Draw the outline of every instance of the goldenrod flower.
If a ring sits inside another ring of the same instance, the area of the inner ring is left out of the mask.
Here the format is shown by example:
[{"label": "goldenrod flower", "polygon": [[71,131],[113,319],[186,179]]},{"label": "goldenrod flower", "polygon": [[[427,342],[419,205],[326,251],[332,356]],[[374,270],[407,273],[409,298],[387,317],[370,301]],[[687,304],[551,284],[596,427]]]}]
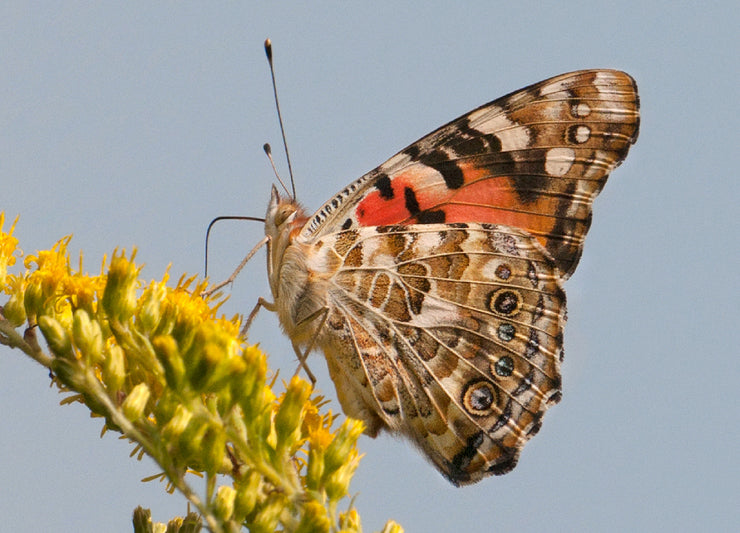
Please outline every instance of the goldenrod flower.
[{"label": "goldenrod flower", "polygon": [[[162,469],[165,478],[192,502],[210,531],[232,531],[244,526],[255,531],[361,531],[359,516],[353,507],[339,514],[336,507],[349,493],[349,482],[361,458],[356,446],[363,424],[349,419],[335,429],[332,411],[322,412],[326,403],[304,379],[294,376],[279,395],[272,391],[265,354],[239,336],[241,317],[227,318],[217,313],[222,300],[217,296],[202,297],[206,283],[183,275],[174,287],[168,286],[169,272],[159,281],[143,281],[133,253],[115,251],[99,275],[84,274],[81,258],[78,270],[71,267],[67,249],[71,237],[64,237],[51,248],[25,257],[25,273],[8,274],[20,253],[12,229],[2,234],[3,217],[0,213],[0,283],[9,298],[0,315],[0,343],[19,348],[52,371],[61,391],[73,394],[62,402],[79,401],[104,418],[104,429],[118,431],[137,445],[133,452],[150,455]],[[163,524],[154,524],[143,510],[135,515],[135,531],[169,529]],[[191,489],[189,473],[206,477],[206,499]],[[171,522],[174,531],[193,523],[192,517]],[[44,350],[34,336],[40,329],[50,353]],[[15,330],[27,322],[25,336]],[[387,531],[401,531],[390,523]]]},{"label": "goldenrod flower", "polygon": [[7,233],[3,231],[4,221],[4,213],[0,212],[0,290],[5,286],[7,274],[7,267],[15,264],[16,257],[15,256],[18,242],[17,238],[13,237],[13,234],[18,218],[15,219]]}]

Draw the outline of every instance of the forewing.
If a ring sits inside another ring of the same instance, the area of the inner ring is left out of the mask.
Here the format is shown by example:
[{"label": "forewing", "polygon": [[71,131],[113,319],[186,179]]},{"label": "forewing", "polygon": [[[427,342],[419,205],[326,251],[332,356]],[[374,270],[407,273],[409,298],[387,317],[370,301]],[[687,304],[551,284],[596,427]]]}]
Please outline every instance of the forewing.
[{"label": "forewing", "polygon": [[515,228],[484,224],[429,224],[351,230],[325,237],[315,244],[310,268],[319,273],[322,265],[333,265],[327,295],[327,319],[317,339],[325,354],[345,413],[364,420],[373,436],[383,426],[409,436],[447,478],[457,485],[475,482],[488,474],[504,474],[515,466],[522,446],[539,429],[545,409],[560,399],[560,366],[565,300],[554,262],[534,238]]},{"label": "forewing", "polygon": [[553,257],[564,279],[576,268],[590,222],[593,199],[601,190],[609,174],[624,158],[637,137],[639,124],[639,104],[635,82],[628,74],[611,70],[584,70],[558,76],[510,94],[483,106],[451,122],[411,145],[337,194],[310,218],[302,233],[303,239],[310,239],[345,229],[396,224],[420,224],[470,222],[502,224],[522,229],[535,236]]}]

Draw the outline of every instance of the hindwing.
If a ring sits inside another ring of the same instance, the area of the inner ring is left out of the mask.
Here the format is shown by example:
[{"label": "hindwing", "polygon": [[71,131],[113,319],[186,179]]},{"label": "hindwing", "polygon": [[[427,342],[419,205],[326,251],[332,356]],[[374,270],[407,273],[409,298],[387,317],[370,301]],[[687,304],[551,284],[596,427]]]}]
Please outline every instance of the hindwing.
[{"label": "hindwing", "polygon": [[318,336],[345,414],[365,420],[371,435],[385,426],[409,436],[455,485],[473,482],[488,474],[502,474],[514,468],[522,445],[538,431],[545,408],[560,400],[560,366],[565,299],[554,262],[536,239],[516,228],[487,224],[430,224],[358,229],[327,236],[315,244],[308,267],[319,276],[329,275],[326,303],[327,319]]}]

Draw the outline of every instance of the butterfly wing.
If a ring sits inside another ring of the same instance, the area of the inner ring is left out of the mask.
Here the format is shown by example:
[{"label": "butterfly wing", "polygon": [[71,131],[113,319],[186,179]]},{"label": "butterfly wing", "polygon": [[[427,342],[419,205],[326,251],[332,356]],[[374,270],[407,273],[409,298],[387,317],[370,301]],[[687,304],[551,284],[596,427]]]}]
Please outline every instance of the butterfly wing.
[{"label": "butterfly wing", "polygon": [[457,485],[474,482],[489,474],[503,474],[514,468],[523,444],[538,431],[545,408],[560,400],[560,365],[565,298],[554,262],[536,239],[516,228],[485,224],[430,224],[358,229],[327,235],[314,244],[307,258],[308,269],[327,283],[325,303],[328,316],[316,339],[325,354],[345,414],[364,420],[371,436],[385,428],[404,434],[417,444],[448,479]]},{"label": "butterfly wing", "polygon": [[524,444],[539,428],[546,408],[559,400],[565,299],[560,283],[575,270],[591,218],[591,206],[611,171],[624,159],[639,130],[639,104],[634,80],[620,71],[592,70],[560,75],[516,92],[474,110],[416,142],[344,189],[308,219],[294,220],[295,227],[273,243],[275,281],[273,289],[281,322],[295,343],[322,348],[345,414],[365,421],[370,436],[385,428],[407,435],[454,484],[464,484],[513,469]]},{"label": "butterfly wing", "polygon": [[313,215],[303,229],[300,238],[310,241],[321,235],[351,228],[388,225],[469,222],[502,224],[522,229],[536,237],[554,259],[563,279],[569,277],[577,265],[590,222],[593,199],[601,190],[609,174],[626,156],[630,146],[636,141],[639,125],[639,101],[634,80],[623,72],[608,70],[584,70],[558,76],[497,99],[451,122],[411,145],[340,192]]}]

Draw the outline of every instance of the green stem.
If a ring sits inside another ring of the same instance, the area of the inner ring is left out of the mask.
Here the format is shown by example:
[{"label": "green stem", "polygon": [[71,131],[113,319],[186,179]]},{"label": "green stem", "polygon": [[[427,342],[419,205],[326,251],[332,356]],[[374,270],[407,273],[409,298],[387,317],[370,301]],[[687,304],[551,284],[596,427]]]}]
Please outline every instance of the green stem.
[{"label": "green stem", "polygon": [[12,348],[17,348],[46,368],[50,368],[53,358],[43,352],[36,340],[35,329],[31,327],[26,329],[26,337],[21,336],[8,320],[0,317],[0,344],[6,345]]},{"label": "green stem", "polygon": [[122,412],[111,400],[94,374],[89,371],[85,371],[86,384],[88,388],[106,408],[112,421],[118,426],[123,434],[132,441],[138,442],[163,470],[176,488],[197,508],[206,521],[210,530],[214,533],[223,533],[223,529],[209,508],[184,480],[183,475],[172,463],[167,460],[167,454],[165,453],[141,432],[124,416]]}]

